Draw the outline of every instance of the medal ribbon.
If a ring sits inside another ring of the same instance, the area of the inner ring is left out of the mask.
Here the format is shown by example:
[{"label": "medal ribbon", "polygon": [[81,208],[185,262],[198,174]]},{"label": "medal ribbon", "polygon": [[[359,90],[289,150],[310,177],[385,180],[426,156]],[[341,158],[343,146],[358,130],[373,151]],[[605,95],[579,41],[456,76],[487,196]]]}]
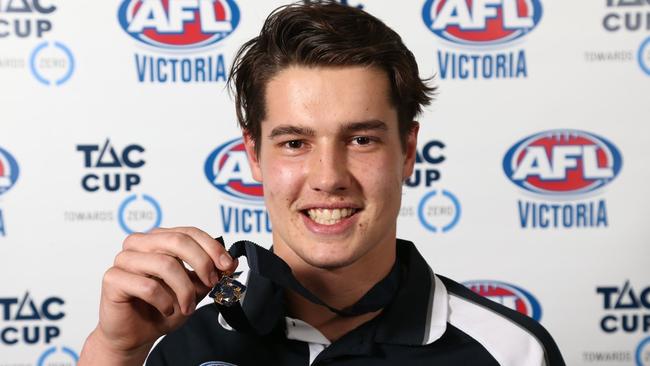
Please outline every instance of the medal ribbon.
[{"label": "medal ribbon", "polygon": [[[272,252],[250,241],[244,240],[233,243],[228,251],[234,259],[243,256],[247,257],[250,272],[265,278],[281,288],[292,290],[311,302],[325,307],[340,316],[349,317],[376,311],[386,307],[393,299],[398,289],[400,277],[399,268],[397,260],[387,276],[376,284],[354,304],[343,309],[338,309],[327,304],[307,289],[295,278],[289,265]],[[269,329],[261,330],[251,325],[242,309],[239,301],[235,301],[229,305],[225,305],[215,302],[221,314],[229,324],[238,330],[243,331],[252,330],[256,333],[267,333]],[[218,284],[209,296],[214,297]],[[218,238],[219,241],[223,244],[222,238]]]}]

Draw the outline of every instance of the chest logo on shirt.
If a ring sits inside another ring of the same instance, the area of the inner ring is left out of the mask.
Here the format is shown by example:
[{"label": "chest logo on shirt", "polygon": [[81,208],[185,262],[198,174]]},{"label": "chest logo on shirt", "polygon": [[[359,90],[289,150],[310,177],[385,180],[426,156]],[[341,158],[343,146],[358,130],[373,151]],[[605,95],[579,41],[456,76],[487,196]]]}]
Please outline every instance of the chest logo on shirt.
[{"label": "chest logo on shirt", "polygon": [[226,362],[220,361],[209,361],[201,364],[198,366],[237,366],[237,365]]}]

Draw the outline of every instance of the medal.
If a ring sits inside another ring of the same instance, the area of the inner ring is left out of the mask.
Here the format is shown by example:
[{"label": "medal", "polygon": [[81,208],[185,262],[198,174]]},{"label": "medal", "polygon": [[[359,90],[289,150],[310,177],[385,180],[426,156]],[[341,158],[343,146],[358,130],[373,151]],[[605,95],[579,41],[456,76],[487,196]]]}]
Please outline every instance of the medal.
[{"label": "medal", "polygon": [[209,295],[217,305],[221,305],[229,307],[239,302],[247,287],[227,274],[223,273],[222,274],[219,281],[210,292]]}]

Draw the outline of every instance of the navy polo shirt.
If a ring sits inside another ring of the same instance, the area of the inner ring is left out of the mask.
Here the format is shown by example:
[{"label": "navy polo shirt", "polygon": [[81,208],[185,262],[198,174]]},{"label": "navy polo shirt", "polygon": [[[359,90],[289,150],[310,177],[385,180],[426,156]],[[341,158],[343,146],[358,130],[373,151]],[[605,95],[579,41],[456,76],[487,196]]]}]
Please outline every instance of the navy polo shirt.
[{"label": "navy polo shirt", "polygon": [[343,365],[347,366],[372,365],[440,365],[463,365],[562,366],[564,362],[557,346],[545,329],[533,319],[480,296],[463,286],[445,277],[434,274],[412,243],[397,239],[397,255],[402,271],[399,289],[394,299],[378,316],[354,329],[334,342],[330,342],[316,329],[303,321],[289,317],[284,312],[283,291],[265,278],[246,273],[240,280],[247,282],[248,288],[242,302],[242,308],[251,322],[263,322],[271,325],[273,330],[269,335],[261,336],[238,331],[226,323],[213,304],[198,309],[183,326],[163,338],[149,355],[146,365],[238,366],[251,365]]}]

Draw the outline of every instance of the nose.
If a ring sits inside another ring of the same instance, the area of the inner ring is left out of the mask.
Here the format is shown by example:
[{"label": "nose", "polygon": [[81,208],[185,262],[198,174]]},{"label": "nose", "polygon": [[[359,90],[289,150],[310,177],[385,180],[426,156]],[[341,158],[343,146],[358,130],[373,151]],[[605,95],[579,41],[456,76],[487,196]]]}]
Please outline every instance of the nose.
[{"label": "nose", "polygon": [[318,146],[313,152],[307,168],[309,170],[308,179],[308,183],[310,188],[316,191],[327,193],[341,193],[349,189],[351,182],[351,175],[348,166],[345,152],[345,148],[335,144]]}]

